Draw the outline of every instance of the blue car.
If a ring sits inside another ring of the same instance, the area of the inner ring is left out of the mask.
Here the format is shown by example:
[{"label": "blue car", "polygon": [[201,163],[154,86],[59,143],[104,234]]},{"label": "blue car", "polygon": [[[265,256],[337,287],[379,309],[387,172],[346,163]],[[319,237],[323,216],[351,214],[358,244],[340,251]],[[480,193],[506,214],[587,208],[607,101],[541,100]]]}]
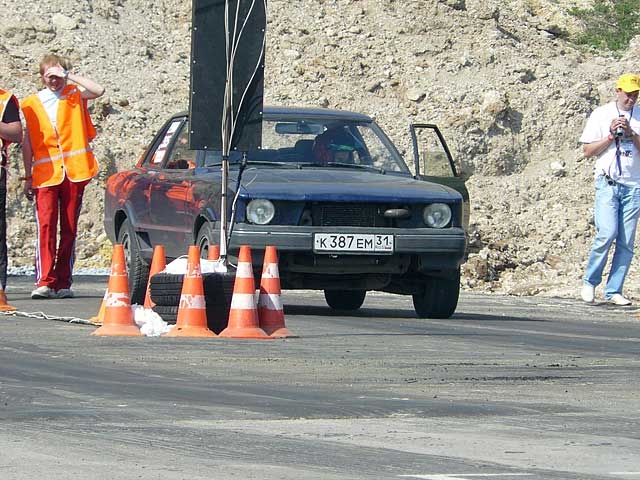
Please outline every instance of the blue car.
[{"label": "blue car", "polygon": [[277,247],[281,288],[323,290],[327,304],[333,309],[356,310],[363,304],[367,291],[381,291],[412,296],[415,311],[420,318],[449,318],[458,304],[461,264],[466,258],[466,231],[469,215],[468,193],[436,125],[411,125],[415,170],[413,174],[392,142],[371,117],[358,113],[326,109],[273,107],[263,109],[262,148],[245,152],[232,151],[225,163],[228,167],[226,200],[228,225],[221,233],[222,153],[216,150],[189,150],[189,120],[187,112],[171,116],[133,168],[113,174],[106,182],[104,226],[110,240],[125,246],[132,302],[143,304],[154,246],[163,244],[168,261],[186,254],[189,245],[199,245],[203,258],[207,258],[209,248],[227,236],[227,257],[233,265],[241,245],[250,245],[256,273],[261,271],[265,245]]}]

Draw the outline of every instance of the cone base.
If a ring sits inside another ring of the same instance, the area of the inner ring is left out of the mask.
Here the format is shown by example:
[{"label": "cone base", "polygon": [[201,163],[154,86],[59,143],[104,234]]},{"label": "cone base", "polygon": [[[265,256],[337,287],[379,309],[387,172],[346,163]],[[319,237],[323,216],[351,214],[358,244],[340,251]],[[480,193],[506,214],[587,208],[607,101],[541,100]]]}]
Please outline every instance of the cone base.
[{"label": "cone base", "polygon": [[260,327],[270,336],[275,338],[292,337],[297,337],[286,328],[283,310],[272,310],[263,308],[259,310]]},{"label": "cone base", "polygon": [[17,307],[15,307],[7,304],[5,305],[0,305],[0,311],[14,311],[18,310]]},{"label": "cone base", "polygon": [[235,328],[227,328],[219,334],[220,337],[229,338],[238,338],[261,339],[272,339],[265,331],[260,328],[254,327],[239,327]]},{"label": "cone base", "polygon": [[216,337],[215,333],[214,333],[206,327],[188,326],[183,327],[174,327],[172,330],[160,336],[167,337],[196,337],[209,338]]},{"label": "cone base", "polygon": [[101,325],[104,323],[105,315],[105,310],[104,301],[97,315],[90,318],[89,321],[94,324]]},{"label": "cone base", "polygon": [[138,327],[134,325],[103,325],[90,334],[96,336],[144,336],[140,331]]},{"label": "cone base", "polygon": [[285,327],[280,327],[282,328],[270,329],[264,328],[266,329],[264,329],[267,334],[268,335],[273,338],[298,338],[298,336],[294,334]]}]

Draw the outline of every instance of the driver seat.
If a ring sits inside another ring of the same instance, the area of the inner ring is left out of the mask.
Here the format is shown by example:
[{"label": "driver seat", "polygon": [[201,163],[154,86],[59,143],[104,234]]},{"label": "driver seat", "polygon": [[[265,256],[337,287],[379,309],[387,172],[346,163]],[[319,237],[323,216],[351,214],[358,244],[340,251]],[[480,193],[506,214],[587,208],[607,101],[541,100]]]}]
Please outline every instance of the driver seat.
[{"label": "driver seat", "polygon": [[314,141],[310,139],[301,139],[296,142],[294,147],[294,151],[300,156],[302,160],[307,161],[312,161],[314,157],[313,152],[313,145]]}]

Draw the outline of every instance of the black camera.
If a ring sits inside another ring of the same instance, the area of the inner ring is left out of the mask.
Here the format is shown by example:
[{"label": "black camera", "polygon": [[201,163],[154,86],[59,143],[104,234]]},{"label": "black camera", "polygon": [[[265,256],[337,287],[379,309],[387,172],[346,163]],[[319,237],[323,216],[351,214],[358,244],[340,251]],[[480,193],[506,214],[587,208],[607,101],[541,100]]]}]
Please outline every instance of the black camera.
[{"label": "black camera", "polygon": [[[624,128],[619,126],[620,127],[617,127],[614,134],[615,134],[615,137],[619,138],[623,137],[624,133]],[[624,115],[620,115],[619,117],[621,118],[625,118]]]}]

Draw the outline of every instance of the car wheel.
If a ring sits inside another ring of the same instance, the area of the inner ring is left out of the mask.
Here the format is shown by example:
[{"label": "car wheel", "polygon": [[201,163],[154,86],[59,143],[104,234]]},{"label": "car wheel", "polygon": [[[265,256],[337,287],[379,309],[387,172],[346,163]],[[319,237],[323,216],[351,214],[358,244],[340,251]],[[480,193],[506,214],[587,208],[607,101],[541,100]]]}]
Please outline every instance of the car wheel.
[{"label": "car wheel", "polygon": [[452,278],[443,278],[427,277],[424,282],[424,288],[422,292],[413,295],[413,302],[415,311],[420,318],[430,318],[441,319],[450,318],[456,310],[459,297],[460,285],[460,272],[458,269],[456,273]]},{"label": "car wheel", "polygon": [[202,225],[198,232],[196,244],[200,250],[200,254],[201,258],[207,259],[209,254],[209,246],[215,245],[213,231],[211,224],[207,222]]},{"label": "car wheel", "polygon": [[359,309],[362,305],[366,296],[366,290],[324,290],[324,294],[327,305],[333,309],[338,310],[346,310],[351,311]]},{"label": "car wheel", "polygon": [[149,273],[149,266],[142,258],[135,232],[129,220],[125,219],[120,228],[117,240],[117,243],[123,245],[127,269],[130,299],[131,304],[136,304],[143,305],[146,294],[146,290]]}]

